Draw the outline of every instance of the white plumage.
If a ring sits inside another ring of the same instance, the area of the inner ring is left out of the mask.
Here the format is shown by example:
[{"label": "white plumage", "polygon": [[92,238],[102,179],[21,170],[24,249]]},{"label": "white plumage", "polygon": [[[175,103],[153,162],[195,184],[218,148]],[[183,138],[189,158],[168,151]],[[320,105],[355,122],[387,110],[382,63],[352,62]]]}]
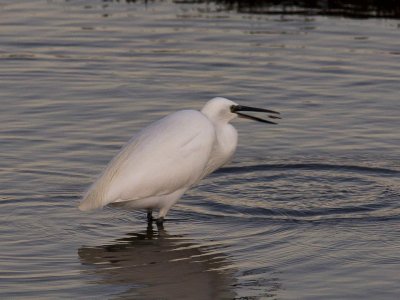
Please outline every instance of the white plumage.
[{"label": "white plumage", "polygon": [[168,211],[189,188],[198,183],[201,179],[229,161],[235,152],[237,141],[237,132],[229,122],[238,116],[254,119],[269,123],[274,123],[237,112],[241,110],[251,110],[277,113],[272,111],[241,106],[230,100],[218,97],[208,101],[201,111],[191,110],[184,110],[173,113],[153,123],[142,130],[128,142],[106,168],[86,193],[79,207],[83,211],[99,208],[109,204],[128,206],[135,209],[147,209],[150,213],[154,209],[159,209],[159,215],[158,224],[161,224]]}]

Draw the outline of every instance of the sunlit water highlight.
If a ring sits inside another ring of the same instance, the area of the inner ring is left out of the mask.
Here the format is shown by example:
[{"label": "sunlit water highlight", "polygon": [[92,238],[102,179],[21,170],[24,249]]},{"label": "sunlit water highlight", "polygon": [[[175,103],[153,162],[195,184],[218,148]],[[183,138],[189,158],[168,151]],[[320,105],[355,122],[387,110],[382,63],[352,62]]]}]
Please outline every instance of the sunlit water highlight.
[{"label": "sunlit water highlight", "polygon": [[[89,297],[127,299],[274,299],[395,299],[400,293],[400,195],[399,132],[400,126],[398,20],[360,20],[311,16],[251,15],[222,10],[212,4],[175,4],[169,1],[142,3],[87,1],[9,1],[0,5],[0,99],[1,103],[0,154],[0,298],[84,298]],[[146,227],[145,213],[108,208],[94,213],[82,213],[75,208],[82,193],[109,160],[135,131],[169,112],[184,108],[200,108],[206,100],[217,95],[225,96],[244,104],[280,110],[284,118],[279,126],[267,126],[243,121],[235,122],[240,134],[240,144],[234,161],[190,190],[170,213],[165,232]]]}]

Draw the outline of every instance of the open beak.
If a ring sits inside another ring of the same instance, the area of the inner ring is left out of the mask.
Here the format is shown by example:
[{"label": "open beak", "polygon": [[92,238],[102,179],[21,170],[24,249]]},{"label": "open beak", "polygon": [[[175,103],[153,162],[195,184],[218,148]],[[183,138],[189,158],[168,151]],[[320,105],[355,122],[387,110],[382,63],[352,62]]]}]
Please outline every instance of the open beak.
[{"label": "open beak", "polygon": [[262,112],[269,113],[268,118],[273,119],[281,119],[280,114],[281,113],[271,110],[251,107],[239,105],[232,105],[231,107],[231,111],[232,113],[236,113],[239,117],[253,120],[270,124],[276,124],[278,123],[272,121],[260,118],[245,114],[241,113],[241,111],[245,111]]}]

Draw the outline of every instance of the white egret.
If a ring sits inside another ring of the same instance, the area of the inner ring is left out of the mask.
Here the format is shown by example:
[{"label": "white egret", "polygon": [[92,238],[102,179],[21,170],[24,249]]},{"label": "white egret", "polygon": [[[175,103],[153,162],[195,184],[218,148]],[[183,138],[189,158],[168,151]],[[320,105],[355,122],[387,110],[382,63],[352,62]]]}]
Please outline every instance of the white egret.
[{"label": "white egret", "polygon": [[109,204],[126,206],[135,209],[146,209],[148,221],[153,222],[152,212],[154,208],[159,210],[157,225],[162,227],[164,219],[170,209],[188,189],[195,185],[203,178],[229,161],[234,154],[237,144],[237,131],[229,122],[238,117],[245,118],[272,124],[277,124],[275,122],[244,114],[240,111],[269,112],[269,118],[279,119],[279,113],[272,110],[242,106],[228,99],[218,97],[212,99],[205,104],[201,111],[191,110],[182,110],[171,114],[149,125],[132,138],[111,161],[97,180],[93,183],[84,196],[78,209],[85,211],[103,207]]}]

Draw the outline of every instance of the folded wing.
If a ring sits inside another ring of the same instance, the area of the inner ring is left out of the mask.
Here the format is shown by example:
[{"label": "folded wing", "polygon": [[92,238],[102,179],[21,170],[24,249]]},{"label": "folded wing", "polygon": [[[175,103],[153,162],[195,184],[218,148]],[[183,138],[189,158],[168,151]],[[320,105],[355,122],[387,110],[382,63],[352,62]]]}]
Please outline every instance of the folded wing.
[{"label": "folded wing", "polygon": [[215,133],[213,125],[202,113],[192,110],[184,110],[172,114],[152,124],[144,129],[127,144],[109,164],[100,176],[87,192],[79,208],[83,210],[95,209],[114,202],[133,201],[137,199],[170,194],[179,189],[188,188],[199,181],[205,174],[205,169],[215,142]]}]

